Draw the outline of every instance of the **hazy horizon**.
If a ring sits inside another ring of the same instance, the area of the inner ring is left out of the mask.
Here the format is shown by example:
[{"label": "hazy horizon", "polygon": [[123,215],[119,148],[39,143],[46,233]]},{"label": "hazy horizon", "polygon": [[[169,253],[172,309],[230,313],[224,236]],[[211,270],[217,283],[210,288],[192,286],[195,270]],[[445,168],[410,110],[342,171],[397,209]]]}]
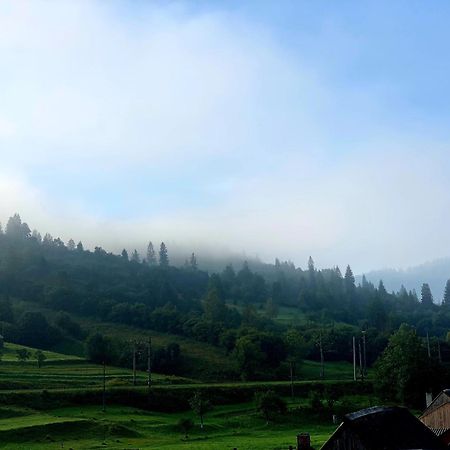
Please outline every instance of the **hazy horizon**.
[{"label": "hazy horizon", "polygon": [[395,2],[322,4],[298,1],[270,2],[148,2],[96,1],[20,2],[7,0],[0,3],[0,199],[0,222],[17,211],[31,227],[67,239],[81,240],[89,247],[100,245],[112,251],[142,247],[150,240],[204,252],[246,254],[270,263],[277,257],[303,267],[311,254],[319,267],[350,264],[356,274],[386,267],[405,268],[450,255],[450,236],[446,228],[450,218],[449,142],[450,89],[447,80],[449,62],[444,58],[449,33],[446,19],[450,6],[440,1],[439,15],[429,4]]}]

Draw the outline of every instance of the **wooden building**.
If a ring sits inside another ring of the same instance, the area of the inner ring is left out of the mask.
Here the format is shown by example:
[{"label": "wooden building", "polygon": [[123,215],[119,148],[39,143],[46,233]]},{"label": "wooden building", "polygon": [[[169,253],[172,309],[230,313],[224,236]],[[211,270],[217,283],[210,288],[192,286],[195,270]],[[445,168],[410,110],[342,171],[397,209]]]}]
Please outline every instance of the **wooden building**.
[{"label": "wooden building", "polygon": [[420,418],[420,420],[434,432],[448,445],[450,444],[450,389],[446,389],[439,394],[431,403],[424,412]]},{"label": "wooden building", "polygon": [[398,450],[417,449],[442,450],[447,448],[433,432],[405,408],[397,407],[374,407],[346,415],[342,423],[328,441],[323,445],[321,450]]}]

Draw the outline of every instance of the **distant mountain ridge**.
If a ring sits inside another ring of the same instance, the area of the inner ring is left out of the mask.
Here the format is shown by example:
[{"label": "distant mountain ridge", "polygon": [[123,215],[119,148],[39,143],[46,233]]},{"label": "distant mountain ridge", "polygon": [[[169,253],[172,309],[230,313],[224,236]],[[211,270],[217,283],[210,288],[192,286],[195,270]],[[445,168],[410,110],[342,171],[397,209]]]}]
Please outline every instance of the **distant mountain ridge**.
[{"label": "distant mountain ridge", "polygon": [[[383,269],[371,271],[365,274],[367,280],[377,284],[381,278],[388,291],[398,291],[403,283],[407,290],[411,290],[415,289],[420,298],[421,284],[426,283],[430,284],[435,303],[440,304],[442,300],[446,282],[450,277],[450,258],[443,258],[431,261],[420,265],[404,269]],[[362,274],[357,277],[357,282],[361,282]]]}]

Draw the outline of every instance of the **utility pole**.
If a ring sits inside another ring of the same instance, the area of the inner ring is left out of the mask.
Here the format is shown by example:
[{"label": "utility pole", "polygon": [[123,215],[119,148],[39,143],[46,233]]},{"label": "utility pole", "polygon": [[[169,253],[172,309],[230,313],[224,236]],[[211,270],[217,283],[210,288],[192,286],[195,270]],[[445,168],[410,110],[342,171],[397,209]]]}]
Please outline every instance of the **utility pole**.
[{"label": "utility pole", "polygon": [[353,378],[355,382],[357,380],[356,371],[356,342],[355,337],[354,335],[352,340],[353,342]]},{"label": "utility pole", "polygon": [[152,349],[152,341],[150,336],[148,340],[147,353],[147,366],[148,378],[147,382],[149,391],[150,392],[152,381],[151,363]]},{"label": "utility pole", "polygon": [[294,397],[294,383],[293,379],[294,371],[294,362],[292,359],[289,361],[290,371],[290,379],[291,395],[292,400]]},{"label": "utility pole", "polygon": [[359,349],[359,357],[360,371],[361,381],[364,381],[364,375],[363,370],[362,357],[361,340],[360,338],[358,343]]},{"label": "utility pole", "polygon": [[429,336],[428,330],[426,336],[427,342],[427,346],[428,356],[431,360],[431,352]]},{"label": "utility pole", "polygon": [[322,342],[322,335],[320,332],[319,341],[320,357],[321,361],[320,378],[323,379],[324,377],[324,356]]},{"label": "utility pole", "polygon": [[133,343],[133,384],[135,387],[136,383],[136,340],[134,340]]},{"label": "utility pole", "polygon": [[364,377],[367,373],[367,369],[366,352],[366,331],[364,331],[362,332],[363,336],[363,371]]},{"label": "utility pole", "polygon": [[106,362],[107,361],[103,360],[103,383],[102,402],[102,411],[105,412],[106,408]]}]

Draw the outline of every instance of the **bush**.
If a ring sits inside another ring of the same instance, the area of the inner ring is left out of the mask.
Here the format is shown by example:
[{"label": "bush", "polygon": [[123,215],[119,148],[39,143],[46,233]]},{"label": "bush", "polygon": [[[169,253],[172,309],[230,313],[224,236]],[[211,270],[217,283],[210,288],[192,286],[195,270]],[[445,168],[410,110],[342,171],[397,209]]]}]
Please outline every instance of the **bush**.
[{"label": "bush", "polygon": [[258,392],[255,394],[256,408],[266,420],[267,424],[270,419],[275,417],[279,414],[285,414],[287,411],[287,406],[285,401],[278,395],[274,391],[270,390],[265,392]]}]

